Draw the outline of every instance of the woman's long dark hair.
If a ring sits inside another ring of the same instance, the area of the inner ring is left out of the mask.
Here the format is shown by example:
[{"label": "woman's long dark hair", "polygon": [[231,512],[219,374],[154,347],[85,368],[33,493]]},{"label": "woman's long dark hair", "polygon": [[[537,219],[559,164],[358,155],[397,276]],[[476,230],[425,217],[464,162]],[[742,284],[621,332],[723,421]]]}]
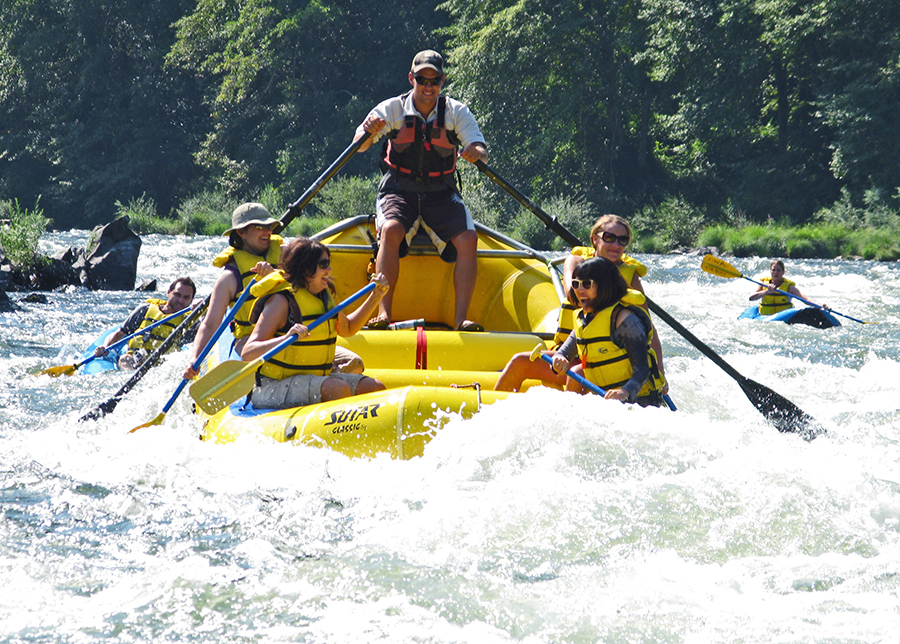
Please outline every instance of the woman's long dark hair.
[{"label": "woman's long dark hair", "polygon": [[307,281],[318,271],[318,262],[324,255],[330,259],[330,251],[322,242],[305,237],[299,237],[283,248],[279,265],[284,271],[287,280],[295,290],[307,287]]},{"label": "woman's long dark hair", "polygon": [[573,271],[572,277],[581,280],[592,279],[597,285],[597,296],[586,304],[596,313],[616,303],[627,293],[628,286],[616,265],[608,259],[600,257],[596,257],[578,264]]}]

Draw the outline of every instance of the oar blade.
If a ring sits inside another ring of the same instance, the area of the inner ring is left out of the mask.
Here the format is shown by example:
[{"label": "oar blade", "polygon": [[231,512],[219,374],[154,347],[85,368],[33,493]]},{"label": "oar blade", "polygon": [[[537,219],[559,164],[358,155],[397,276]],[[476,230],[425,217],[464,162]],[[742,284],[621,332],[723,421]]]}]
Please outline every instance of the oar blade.
[{"label": "oar blade", "polygon": [[748,378],[742,377],[737,382],[751,402],[765,417],[772,424],[782,433],[797,433],[807,440],[811,440],[826,431],[817,421],[789,400],[771,389]]},{"label": "oar blade", "polygon": [[164,412],[159,414],[152,420],[137,426],[129,431],[128,433],[133,433],[140,429],[156,425],[161,425],[166,415]]},{"label": "oar blade", "polygon": [[736,268],[726,261],[707,253],[702,261],[701,267],[704,271],[723,278],[738,278],[744,276]]},{"label": "oar blade", "polygon": [[65,375],[71,376],[76,372],[78,365],[62,365],[50,367],[38,373],[38,375],[47,375],[51,377],[57,377]]},{"label": "oar blade", "polygon": [[230,360],[220,364],[190,386],[189,390],[191,396],[199,407],[206,413],[212,415],[249,393],[253,387],[255,371],[259,365],[235,360]]}]

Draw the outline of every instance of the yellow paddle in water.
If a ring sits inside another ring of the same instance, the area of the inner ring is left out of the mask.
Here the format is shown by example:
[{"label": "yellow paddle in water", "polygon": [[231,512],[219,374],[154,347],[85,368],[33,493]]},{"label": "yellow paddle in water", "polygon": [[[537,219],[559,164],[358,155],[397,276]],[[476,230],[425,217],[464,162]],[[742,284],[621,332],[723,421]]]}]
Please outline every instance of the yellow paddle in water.
[{"label": "yellow paddle in water", "polygon": [[[759,285],[768,288],[772,286],[745,276],[735,267],[723,259],[707,254],[702,261],[701,267],[704,271],[717,276],[725,278],[742,278]],[[772,289],[786,296],[792,298],[799,300],[810,306],[826,311],[832,314],[841,316],[861,324],[877,324],[877,322],[871,322],[863,321],[822,306],[800,297],[779,289]]]},{"label": "yellow paddle in water", "polygon": [[[246,395],[252,390],[256,371],[263,363],[292,344],[298,336],[292,334],[268,352],[252,361],[229,360],[220,364],[190,386],[190,394],[200,408],[209,415],[214,414]],[[308,325],[310,331],[335,316],[350,304],[371,292],[375,287],[375,282],[370,283]]]},{"label": "yellow paddle in water", "polygon": [[[189,311],[180,310],[141,329],[121,339],[107,348],[107,351],[112,351],[122,346],[135,337],[144,334],[162,324],[182,315],[186,315]],[[52,377],[58,377],[64,375],[73,375],[78,368],[100,357],[95,355],[72,365],[53,366],[38,373],[37,375],[48,375]]]}]

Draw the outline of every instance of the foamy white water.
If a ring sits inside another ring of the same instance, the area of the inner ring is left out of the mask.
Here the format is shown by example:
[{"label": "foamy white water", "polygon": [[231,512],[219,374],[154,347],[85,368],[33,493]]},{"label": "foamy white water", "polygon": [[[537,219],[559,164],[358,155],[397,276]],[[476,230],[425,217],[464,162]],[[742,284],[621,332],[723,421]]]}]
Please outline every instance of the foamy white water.
[{"label": "foamy white water", "polygon": [[[171,355],[123,399],[111,416],[79,424],[80,415],[111,396],[124,382],[121,374],[50,379],[29,373],[65,363],[143,299],[137,292],[51,294],[47,305],[21,303],[24,312],[0,315],[0,575],[0,642],[196,641],[411,642],[897,642],[900,619],[900,399],[897,333],[900,311],[900,271],[895,263],[791,260],[787,273],[809,297],[874,325],[852,323],[830,330],[737,320],[755,286],[745,280],[724,280],[701,272],[699,258],[646,256],[648,295],[744,375],[780,392],[826,427],[829,433],[810,442],[772,429],[729,376],[658,320],[677,412],[640,409],[540,388],[486,408],[472,420],[455,420],[412,462],[351,460],[326,450],[246,439],[225,447],[200,442],[188,395],[182,395],[161,426],[125,433],[158,413],[179,382],[185,358]],[[139,279],[156,278],[163,287],[180,274],[191,274],[206,295],[218,271],[205,263],[222,247],[222,239],[146,236],[139,265]],[[75,231],[47,236],[46,249],[84,242]],[[748,276],[766,272],[766,259],[731,261]]]}]

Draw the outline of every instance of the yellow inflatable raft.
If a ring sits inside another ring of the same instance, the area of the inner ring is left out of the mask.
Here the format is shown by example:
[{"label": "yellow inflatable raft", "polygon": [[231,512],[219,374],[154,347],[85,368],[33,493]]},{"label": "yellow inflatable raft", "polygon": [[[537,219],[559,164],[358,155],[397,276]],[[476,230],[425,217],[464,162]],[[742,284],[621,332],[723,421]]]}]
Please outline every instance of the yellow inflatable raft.
[{"label": "yellow inflatable raft", "polygon": [[[478,223],[478,272],[475,293],[468,317],[484,325],[485,332],[459,332],[451,329],[453,318],[453,265],[443,262],[427,238],[414,240],[409,255],[401,261],[401,274],[393,302],[394,320],[423,319],[425,327],[413,330],[364,330],[351,338],[339,338],[339,343],[363,357],[367,374],[382,381],[388,389],[380,392],[288,410],[257,410],[244,398],[210,417],[197,410],[204,418],[202,439],[227,443],[248,432],[276,440],[326,447],[352,457],[369,457],[383,453],[403,459],[421,455],[426,444],[454,413],[468,419],[483,406],[509,395],[492,390],[503,367],[514,353],[532,350],[538,342],[551,343],[563,295],[559,277],[546,256]],[[362,288],[369,279],[368,267],[374,255],[374,218],[362,216],[343,221],[313,236],[330,246],[338,302]],[[226,332],[200,368],[204,374],[229,357],[232,338]]]},{"label": "yellow inflatable raft", "polygon": [[[550,259],[541,253],[496,231],[476,223],[478,237],[477,260],[477,278],[468,317],[484,326],[487,332],[520,332],[551,334],[555,333],[559,306],[564,296],[558,276],[549,266]],[[400,276],[393,299],[394,321],[424,319],[427,327],[452,328],[454,312],[453,264],[442,261],[428,237],[420,233],[412,242],[409,253],[400,263]],[[374,217],[359,216],[338,223],[312,236],[329,246],[338,302],[364,287],[369,278],[369,264],[374,256]]]},{"label": "yellow inflatable raft", "polygon": [[422,455],[425,446],[454,414],[469,419],[485,404],[489,404],[508,395],[500,392],[482,391],[472,388],[422,387],[408,386],[300,408],[281,410],[257,410],[243,400],[206,419],[202,439],[223,443],[234,441],[239,436],[250,433],[265,436],[280,442],[293,442],[322,447],[327,447],[350,457],[373,457],[379,454],[389,454],[392,458],[407,459]]}]

